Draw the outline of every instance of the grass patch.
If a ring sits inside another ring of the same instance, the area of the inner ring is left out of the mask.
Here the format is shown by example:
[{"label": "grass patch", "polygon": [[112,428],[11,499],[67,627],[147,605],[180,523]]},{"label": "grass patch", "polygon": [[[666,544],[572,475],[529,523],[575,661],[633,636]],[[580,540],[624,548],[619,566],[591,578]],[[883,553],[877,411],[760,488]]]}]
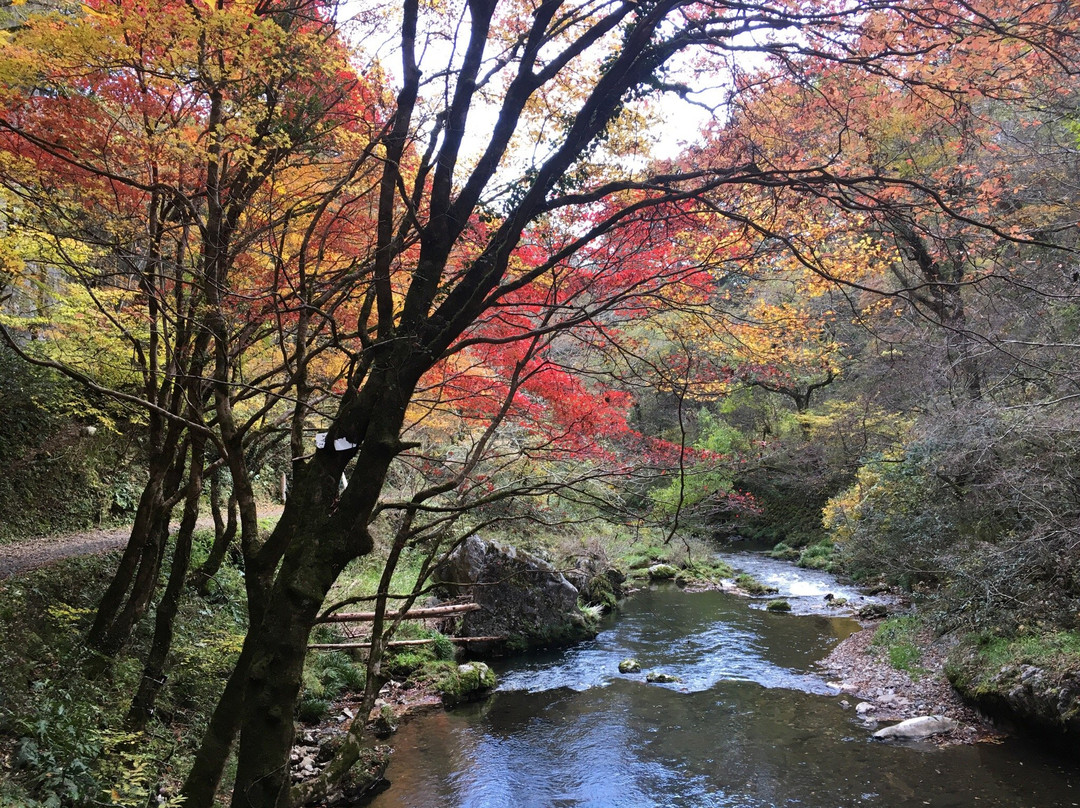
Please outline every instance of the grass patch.
[{"label": "grass patch", "polygon": [[829,571],[834,571],[836,568],[835,547],[830,541],[823,541],[804,548],[801,552],[796,563],[799,567]]},{"label": "grass patch", "polygon": [[1042,670],[1051,682],[1074,676],[1080,665],[1080,633],[1069,631],[1055,631],[1044,633],[1027,633],[1017,636],[1005,637],[984,633],[968,635],[961,644],[951,651],[944,670],[950,682],[967,697],[987,697],[993,702],[1002,700],[1011,688],[1020,683],[1022,672],[1030,666]]},{"label": "grass patch", "polygon": [[777,588],[764,584],[753,576],[746,573],[740,573],[735,576],[734,581],[738,587],[748,594],[757,596],[758,595],[776,594],[778,592]]},{"label": "grass patch", "polygon": [[784,542],[779,542],[774,546],[772,550],[767,553],[768,557],[779,560],[790,561],[798,561],[801,555],[802,551]]},{"label": "grass patch", "polygon": [[920,665],[922,655],[918,638],[922,625],[917,616],[907,615],[887,619],[878,627],[871,642],[871,647],[881,650],[885,653],[892,667],[916,677],[927,673]]},{"label": "grass patch", "polygon": [[978,653],[987,666],[995,668],[1023,664],[1053,669],[1075,669],[1080,661],[1080,633],[1068,631],[1060,631],[1046,634],[1026,634],[1011,638],[997,637],[981,637],[978,643]]}]

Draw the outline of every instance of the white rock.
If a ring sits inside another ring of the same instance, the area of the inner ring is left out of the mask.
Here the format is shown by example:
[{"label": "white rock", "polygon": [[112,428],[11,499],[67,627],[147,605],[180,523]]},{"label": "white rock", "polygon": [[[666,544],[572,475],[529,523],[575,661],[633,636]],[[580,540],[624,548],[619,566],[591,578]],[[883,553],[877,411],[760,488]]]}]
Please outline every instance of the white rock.
[{"label": "white rock", "polygon": [[837,681],[831,681],[826,683],[827,686],[835,689],[842,693],[851,695],[858,691],[858,686],[852,683],[841,682]]},{"label": "white rock", "polygon": [[912,718],[874,732],[873,737],[880,739],[907,739],[914,740],[927,738],[935,735],[947,733],[959,728],[959,724],[955,721],[946,717],[937,715]]},{"label": "white rock", "polygon": [[868,702],[861,702],[855,707],[857,715],[865,715],[876,710],[878,708],[875,704]]}]

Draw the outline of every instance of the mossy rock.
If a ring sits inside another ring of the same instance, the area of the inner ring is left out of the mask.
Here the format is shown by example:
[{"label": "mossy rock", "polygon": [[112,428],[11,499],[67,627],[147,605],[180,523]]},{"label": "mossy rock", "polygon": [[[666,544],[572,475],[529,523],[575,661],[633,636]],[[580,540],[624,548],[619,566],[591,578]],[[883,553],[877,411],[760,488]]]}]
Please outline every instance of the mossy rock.
[{"label": "mossy rock", "polygon": [[428,666],[434,673],[433,678],[436,690],[440,693],[444,703],[448,706],[481,698],[497,685],[497,677],[487,664],[475,661],[459,665],[441,663],[437,666]]},{"label": "mossy rock", "polygon": [[392,707],[388,704],[384,704],[379,711],[378,714],[372,723],[372,732],[378,738],[384,738],[388,737],[397,731],[398,725],[397,720]]},{"label": "mossy rock", "polygon": [[770,601],[766,605],[766,610],[772,612],[783,613],[790,612],[792,608],[790,603],[784,599],[775,599]]},{"label": "mossy rock", "polygon": [[335,805],[347,805],[360,804],[387,784],[383,776],[391,758],[391,749],[383,745],[380,745],[361,750],[359,759],[327,795],[324,804]]},{"label": "mossy rock", "polygon": [[650,579],[656,581],[674,580],[679,574],[679,569],[672,565],[668,564],[656,564],[648,567],[648,574]]},{"label": "mossy rock", "polygon": [[858,617],[863,620],[880,619],[887,617],[888,613],[888,609],[884,604],[876,603],[871,603],[860,608],[857,613]]},{"label": "mossy rock", "polygon": [[1080,749],[1080,634],[1073,632],[1036,633],[1012,637],[970,636],[950,652],[945,671],[950,682],[964,698],[986,714],[1043,740],[1052,739],[1074,750]]},{"label": "mossy rock", "polygon": [[454,634],[459,637],[504,637],[505,641],[479,641],[468,644],[470,653],[491,655],[535,648],[565,646],[596,635],[597,622],[579,608],[579,590],[547,561],[523,550],[493,540],[487,541],[473,535],[433,572],[435,591],[442,598],[470,597],[482,608],[459,617]]},{"label": "mossy rock", "polygon": [[740,573],[734,577],[735,584],[743,591],[750,595],[758,595],[775,594],[778,592],[777,588],[764,584],[751,575],[744,573]]},{"label": "mossy rock", "polygon": [[619,663],[618,668],[619,672],[624,674],[633,673],[637,673],[641,671],[641,664],[635,659],[630,658],[624,660]]},{"label": "mossy rock", "polygon": [[682,680],[677,676],[663,672],[651,671],[646,676],[646,681],[650,683],[666,684],[671,683],[678,683]]}]

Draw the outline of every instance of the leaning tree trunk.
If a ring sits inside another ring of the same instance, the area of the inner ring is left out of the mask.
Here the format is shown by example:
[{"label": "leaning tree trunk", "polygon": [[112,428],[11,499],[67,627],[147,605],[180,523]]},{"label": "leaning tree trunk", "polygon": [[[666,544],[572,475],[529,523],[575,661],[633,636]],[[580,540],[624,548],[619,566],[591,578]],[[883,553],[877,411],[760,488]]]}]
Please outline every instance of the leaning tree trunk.
[{"label": "leaning tree trunk", "polygon": [[[294,732],[294,717],[309,636],[330,587],[349,561],[370,552],[374,544],[366,526],[381,492],[389,465],[402,447],[397,437],[404,418],[408,390],[388,372],[369,380],[369,397],[351,416],[366,421],[349,487],[338,497],[338,479],[352,452],[335,452],[332,448],[333,428],[325,449],[318,450],[295,482],[294,493],[264,549],[286,548],[261,624],[252,627],[252,659],[245,692],[232,808],[287,808],[290,801],[288,763]],[[350,418],[348,413],[338,420],[347,424]]]},{"label": "leaning tree trunk", "polygon": [[183,453],[178,447],[179,430],[171,429],[165,446],[151,462],[149,479],[142,494],[129,541],[117,570],[100,602],[86,642],[93,648],[106,656],[114,656],[127,641],[134,626],[145,612],[156,585],[172,507],[171,500],[179,486],[183,468]]},{"label": "leaning tree trunk", "polygon": [[153,713],[157,696],[165,682],[165,667],[172,643],[176,616],[178,612],[190,563],[193,536],[199,513],[199,501],[202,489],[205,436],[197,435],[192,439],[190,468],[183,516],[176,538],[171,569],[167,586],[156,611],[154,635],[144,668],[144,673],[127,715],[127,726],[137,731],[142,730]]}]

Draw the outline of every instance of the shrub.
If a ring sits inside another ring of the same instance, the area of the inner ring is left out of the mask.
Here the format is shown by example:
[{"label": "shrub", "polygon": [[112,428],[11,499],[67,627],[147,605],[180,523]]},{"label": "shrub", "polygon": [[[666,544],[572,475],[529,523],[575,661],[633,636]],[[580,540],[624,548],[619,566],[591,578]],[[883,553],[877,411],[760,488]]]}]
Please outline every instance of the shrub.
[{"label": "shrub", "polygon": [[825,540],[803,549],[798,555],[797,566],[805,568],[832,571],[836,568],[833,542]]}]

